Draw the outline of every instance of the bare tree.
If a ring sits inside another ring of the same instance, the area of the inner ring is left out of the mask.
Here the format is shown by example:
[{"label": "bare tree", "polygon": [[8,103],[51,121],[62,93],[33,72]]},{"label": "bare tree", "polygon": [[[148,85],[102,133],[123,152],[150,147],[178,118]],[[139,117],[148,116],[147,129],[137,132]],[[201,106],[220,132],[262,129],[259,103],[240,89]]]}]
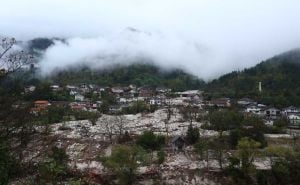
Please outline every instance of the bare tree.
[{"label": "bare tree", "polygon": [[173,111],[170,103],[167,103],[166,112],[167,117],[166,118],[164,121],[166,134],[167,134],[167,138],[169,135],[169,129],[168,128],[169,122],[173,113]]},{"label": "bare tree", "polygon": [[8,74],[12,73],[18,70],[24,66],[32,63],[33,56],[31,55],[30,55],[22,50],[15,50],[14,51],[13,46],[16,45],[16,41],[15,38],[4,38],[1,40],[0,47],[0,76],[4,76]]},{"label": "bare tree", "polygon": [[[19,156],[19,159],[22,159],[23,155],[22,156],[23,150],[27,145],[32,137],[35,131],[33,124],[33,117],[30,112],[32,105],[25,103],[21,101],[21,95],[19,91],[15,91],[14,88],[9,89],[1,89],[0,106],[0,138],[6,141],[12,147],[14,147],[10,149]],[[32,56],[21,50],[17,49],[16,42],[15,38],[0,38],[0,81],[1,81],[10,74],[15,72],[20,69],[24,66],[29,65],[32,61]],[[14,82],[10,82],[11,87],[15,87],[14,86]],[[9,142],[15,142],[12,144]]]},{"label": "bare tree", "polygon": [[112,119],[110,118],[112,117],[109,117],[105,116],[104,118],[103,116],[102,123],[105,133],[105,135],[107,135],[108,136],[111,143],[113,143],[113,136],[116,129]]},{"label": "bare tree", "polygon": [[123,134],[126,121],[125,122],[125,117],[122,115],[118,115],[116,116],[115,117],[115,128],[117,131],[120,138]]}]

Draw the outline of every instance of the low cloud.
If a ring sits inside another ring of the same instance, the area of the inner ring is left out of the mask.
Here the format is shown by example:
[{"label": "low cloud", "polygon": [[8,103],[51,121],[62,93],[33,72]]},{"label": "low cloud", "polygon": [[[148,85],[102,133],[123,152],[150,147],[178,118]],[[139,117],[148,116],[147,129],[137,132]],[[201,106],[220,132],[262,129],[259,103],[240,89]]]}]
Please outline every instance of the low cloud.
[{"label": "low cloud", "polygon": [[299,11],[300,1],[296,0],[230,0],[226,1],[216,0],[192,0],[188,1],[180,0],[154,0],[150,1],[136,0],[87,0],[83,1],[63,0],[33,0],[27,1],[11,0],[1,3],[0,20],[0,30],[3,35],[12,36],[22,40],[27,40],[37,37],[53,37],[66,38],[66,43],[57,42],[45,52],[41,65],[44,74],[48,74],[55,69],[78,65],[83,63],[89,65],[93,68],[102,68],[114,63],[121,63],[126,64],[144,59],[150,60],[166,69],[174,67],[180,67],[206,80],[212,79],[232,70],[237,70],[252,66],[269,57],[300,46],[300,15]]}]

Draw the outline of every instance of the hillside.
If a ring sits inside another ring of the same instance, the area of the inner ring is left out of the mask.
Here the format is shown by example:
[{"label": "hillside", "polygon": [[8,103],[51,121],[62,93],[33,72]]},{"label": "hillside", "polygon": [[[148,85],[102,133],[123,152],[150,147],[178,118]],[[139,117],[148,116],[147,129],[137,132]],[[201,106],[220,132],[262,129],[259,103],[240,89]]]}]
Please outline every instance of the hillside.
[{"label": "hillside", "polygon": [[140,86],[163,86],[171,88],[175,90],[198,89],[203,88],[205,83],[201,80],[194,76],[187,73],[182,70],[178,69],[170,70],[168,71],[162,70],[157,66],[147,63],[137,63],[132,65],[124,66],[123,65],[113,66],[108,69],[101,69],[93,70],[88,67],[85,67],[69,69],[64,70],[52,75],[49,79],[54,83],[63,84],[69,84],[92,83],[102,85],[125,85],[134,84]]},{"label": "hillside", "polygon": [[[254,67],[246,69],[242,71],[235,71],[225,75],[207,84],[206,91],[212,96],[220,97],[218,96],[237,97],[235,98],[247,97],[252,98],[260,102],[280,107],[291,105],[300,105],[300,50],[298,49],[274,57],[262,62]],[[262,81],[262,92],[258,93],[258,83]]]}]

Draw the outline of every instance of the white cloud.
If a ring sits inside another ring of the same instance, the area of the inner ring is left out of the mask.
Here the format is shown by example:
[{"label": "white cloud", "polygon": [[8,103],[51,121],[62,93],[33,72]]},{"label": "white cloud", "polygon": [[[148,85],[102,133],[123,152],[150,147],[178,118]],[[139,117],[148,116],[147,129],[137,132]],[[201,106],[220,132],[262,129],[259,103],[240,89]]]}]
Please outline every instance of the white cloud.
[{"label": "white cloud", "polygon": [[[209,79],[229,71],[253,65],[266,58],[284,51],[300,46],[300,1],[296,0],[176,0],[96,0],[75,1],[71,0],[9,0],[1,3],[0,20],[0,32],[5,35],[14,36],[20,39],[30,39],[36,37],[65,37],[70,38],[68,47],[60,43],[47,51],[43,64],[45,70],[61,67],[76,63],[83,59],[89,64],[104,66],[112,60],[101,60],[101,56],[118,55],[130,59],[142,56],[147,56],[154,60],[162,66],[167,67],[172,65],[182,66],[202,78]],[[150,36],[146,34],[131,35],[123,31],[127,27],[133,27],[151,34]]]}]

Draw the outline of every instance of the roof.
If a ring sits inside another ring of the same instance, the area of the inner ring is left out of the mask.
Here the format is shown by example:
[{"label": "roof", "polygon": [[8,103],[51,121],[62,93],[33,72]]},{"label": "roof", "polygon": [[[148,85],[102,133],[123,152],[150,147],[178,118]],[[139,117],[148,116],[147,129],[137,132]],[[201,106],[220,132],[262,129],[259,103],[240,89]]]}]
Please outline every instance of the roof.
[{"label": "roof", "polygon": [[172,143],[179,139],[181,139],[183,141],[185,140],[181,137],[183,136],[176,136],[172,139],[171,143],[172,141]]},{"label": "roof", "polygon": [[239,99],[238,101],[242,101],[253,102],[253,100],[249,98],[241,98],[243,99]]},{"label": "roof", "polygon": [[287,110],[291,109],[294,110],[298,109],[298,108],[294,106],[290,106],[285,108],[282,110]]},{"label": "roof", "polygon": [[35,104],[49,104],[49,102],[45,100],[38,100],[33,103]]},{"label": "roof", "polygon": [[198,90],[186,90],[188,91],[180,92],[175,93],[177,94],[199,94],[202,92]]}]

